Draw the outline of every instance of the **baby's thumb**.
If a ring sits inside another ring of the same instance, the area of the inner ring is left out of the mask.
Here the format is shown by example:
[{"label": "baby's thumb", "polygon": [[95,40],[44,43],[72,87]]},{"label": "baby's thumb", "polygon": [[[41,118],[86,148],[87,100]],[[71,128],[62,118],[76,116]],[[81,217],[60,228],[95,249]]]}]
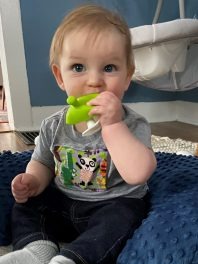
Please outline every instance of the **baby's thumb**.
[{"label": "baby's thumb", "polygon": [[18,175],[14,178],[12,182],[12,186],[14,189],[19,191],[24,189],[25,187],[26,189],[26,185],[22,182],[23,176],[23,174],[20,174]]},{"label": "baby's thumb", "polygon": [[24,175],[23,173],[21,180],[21,184],[26,187],[29,191],[29,197],[33,196],[37,193],[38,187],[36,179],[32,174],[26,173]]},{"label": "baby's thumb", "polygon": [[31,177],[32,179],[31,174],[24,173],[22,174],[21,175],[21,179],[20,180],[21,184],[25,186],[29,186],[31,182]]}]

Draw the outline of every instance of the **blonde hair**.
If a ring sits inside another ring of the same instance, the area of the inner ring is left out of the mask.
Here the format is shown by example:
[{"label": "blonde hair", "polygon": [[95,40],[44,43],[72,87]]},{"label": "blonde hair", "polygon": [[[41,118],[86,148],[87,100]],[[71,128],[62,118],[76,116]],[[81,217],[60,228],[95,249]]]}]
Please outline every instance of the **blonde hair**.
[{"label": "blonde hair", "polygon": [[59,26],[56,31],[53,37],[50,49],[50,54],[49,63],[51,67],[54,64],[58,64],[60,56],[62,52],[62,49],[65,36],[70,32],[74,30],[76,31],[84,28],[88,28],[92,33],[94,33],[96,37],[101,31],[106,30],[110,28],[114,28],[121,34],[122,34],[125,40],[125,45],[127,66],[129,73],[132,74],[134,70],[133,54],[131,40],[131,35],[128,26],[124,20],[116,13],[102,7],[95,5],[86,5],[76,8],[64,18]]}]

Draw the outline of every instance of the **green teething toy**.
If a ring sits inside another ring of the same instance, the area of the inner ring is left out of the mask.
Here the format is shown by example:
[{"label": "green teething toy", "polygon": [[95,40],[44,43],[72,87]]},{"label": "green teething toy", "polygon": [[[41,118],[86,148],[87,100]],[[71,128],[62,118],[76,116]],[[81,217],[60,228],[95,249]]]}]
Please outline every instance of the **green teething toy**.
[{"label": "green teething toy", "polygon": [[98,94],[99,93],[92,93],[94,94],[90,94],[79,97],[78,98],[74,96],[69,96],[67,99],[67,103],[70,105],[66,115],[66,124],[74,125],[80,122],[87,122],[93,118],[89,115],[89,111],[93,108],[93,106],[89,106],[88,107],[87,102],[95,98]]}]

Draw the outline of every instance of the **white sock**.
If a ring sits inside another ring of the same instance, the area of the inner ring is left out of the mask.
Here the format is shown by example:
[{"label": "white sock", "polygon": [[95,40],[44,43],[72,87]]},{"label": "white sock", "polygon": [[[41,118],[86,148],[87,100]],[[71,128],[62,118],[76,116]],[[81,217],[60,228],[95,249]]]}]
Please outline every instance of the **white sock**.
[{"label": "white sock", "polygon": [[53,257],[49,263],[50,264],[74,264],[76,263],[72,260],[67,258],[67,257],[60,255]]},{"label": "white sock", "polygon": [[56,245],[53,242],[44,240],[39,240],[29,243],[27,246],[20,250],[14,251],[5,255],[1,257],[0,258],[0,264],[48,264],[51,259],[58,253],[58,249]]}]

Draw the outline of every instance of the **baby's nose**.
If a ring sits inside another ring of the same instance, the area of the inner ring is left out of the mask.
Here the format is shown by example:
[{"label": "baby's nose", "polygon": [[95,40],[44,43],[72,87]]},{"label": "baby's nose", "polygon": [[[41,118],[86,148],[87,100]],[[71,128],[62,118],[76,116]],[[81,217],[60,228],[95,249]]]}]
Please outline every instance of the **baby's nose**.
[{"label": "baby's nose", "polygon": [[92,72],[90,72],[88,78],[88,85],[94,87],[101,87],[103,84],[103,78],[101,73],[94,71]]}]

